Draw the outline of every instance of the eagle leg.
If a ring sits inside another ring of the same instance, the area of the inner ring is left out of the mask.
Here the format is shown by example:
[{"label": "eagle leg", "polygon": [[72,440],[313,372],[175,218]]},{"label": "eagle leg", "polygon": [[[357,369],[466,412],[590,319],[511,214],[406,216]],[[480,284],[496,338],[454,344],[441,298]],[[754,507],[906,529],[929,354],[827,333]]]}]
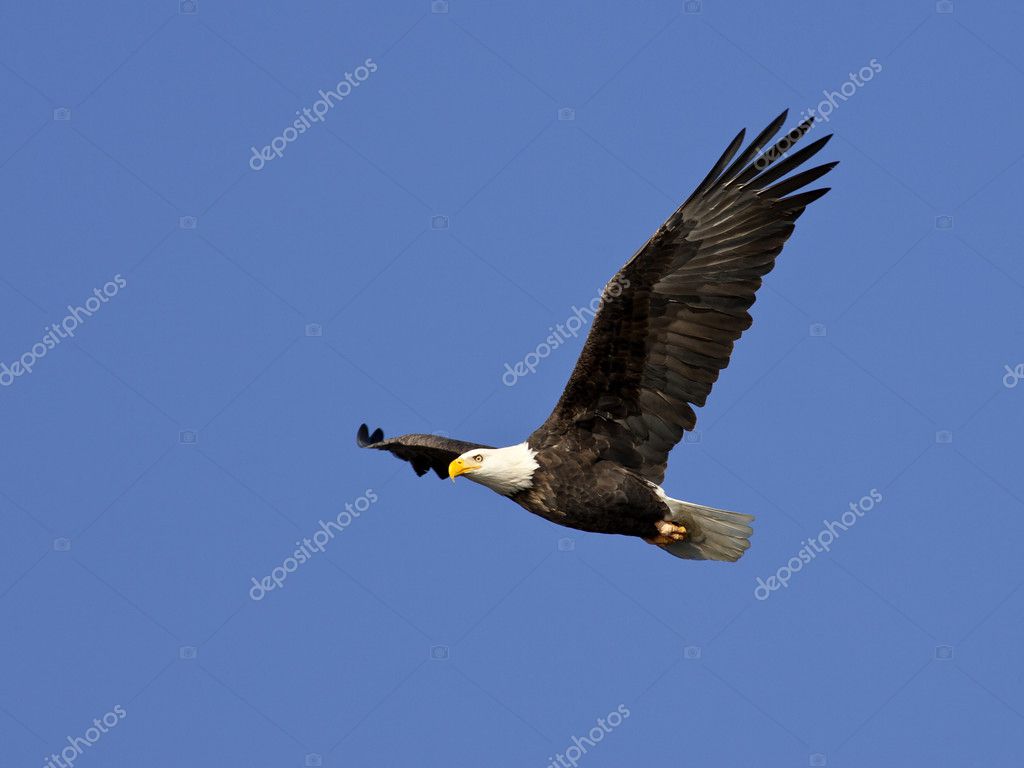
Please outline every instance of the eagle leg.
[{"label": "eagle leg", "polygon": [[666,521],[660,521],[655,525],[659,532],[656,537],[643,539],[648,543],[655,545],[665,545],[685,541],[688,536],[688,531],[684,526]]}]

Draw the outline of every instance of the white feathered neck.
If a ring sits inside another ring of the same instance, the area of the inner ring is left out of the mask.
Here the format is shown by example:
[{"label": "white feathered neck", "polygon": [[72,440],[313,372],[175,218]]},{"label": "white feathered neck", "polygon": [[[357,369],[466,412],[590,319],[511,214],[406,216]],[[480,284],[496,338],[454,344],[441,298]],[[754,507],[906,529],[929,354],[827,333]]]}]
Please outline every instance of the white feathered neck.
[{"label": "white feathered neck", "polygon": [[513,446],[494,449],[476,449],[465,455],[483,455],[483,460],[479,468],[463,476],[488,487],[500,494],[508,496],[531,487],[533,474],[539,465],[535,458],[536,453],[524,442]]}]

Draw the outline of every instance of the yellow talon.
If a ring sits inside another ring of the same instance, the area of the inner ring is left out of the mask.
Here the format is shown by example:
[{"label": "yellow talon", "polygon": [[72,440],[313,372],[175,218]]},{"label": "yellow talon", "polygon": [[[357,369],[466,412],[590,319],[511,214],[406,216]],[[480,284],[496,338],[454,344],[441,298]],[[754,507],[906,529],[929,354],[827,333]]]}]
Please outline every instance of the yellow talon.
[{"label": "yellow talon", "polygon": [[652,538],[644,539],[649,543],[656,545],[665,545],[685,541],[688,536],[688,532],[685,526],[665,521],[659,521],[656,525],[659,535]]}]

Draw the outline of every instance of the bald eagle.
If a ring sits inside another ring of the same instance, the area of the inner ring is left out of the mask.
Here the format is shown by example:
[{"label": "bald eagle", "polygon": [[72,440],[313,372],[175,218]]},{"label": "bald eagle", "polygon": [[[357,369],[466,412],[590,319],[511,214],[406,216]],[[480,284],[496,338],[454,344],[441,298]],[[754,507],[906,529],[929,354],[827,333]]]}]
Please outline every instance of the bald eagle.
[{"label": "bald eagle", "polygon": [[521,444],[498,448],[432,435],[412,434],[386,439],[379,428],[371,434],[364,423],[357,432],[358,446],[386,451],[411,464],[418,476],[432,470],[441,478],[464,476],[491,489],[551,522],[579,530],[638,537],[684,559],[735,561],[749,548],[752,516],[670,498],[661,487],[670,451],[697,422],[693,407],[703,405],[720,372],[728,363],[735,342],[753,321],[749,312],[763,278],[770,270],[806,206],[826,193],[828,188],[800,191],[837,165],[829,162],[788,176],[824,147],[831,134],[789,153],[815,122],[811,117],[772,144],[788,115],[784,111],[743,150],[744,130],[735,137],[698,187],[608,283],[582,352],[559,401],[548,419]]}]

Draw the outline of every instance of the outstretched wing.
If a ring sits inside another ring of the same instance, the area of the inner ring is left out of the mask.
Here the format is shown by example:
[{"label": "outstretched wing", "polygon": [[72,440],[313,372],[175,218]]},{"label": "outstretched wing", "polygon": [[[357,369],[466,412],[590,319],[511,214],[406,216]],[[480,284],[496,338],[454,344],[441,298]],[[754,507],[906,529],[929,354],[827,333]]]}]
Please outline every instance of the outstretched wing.
[{"label": "outstretched wing", "polygon": [[531,444],[575,428],[592,432],[600,457],[625,465],[655,483],[662,482],[669,451],[696,422],[693,406],[703,406],[720,371],[727,366],[735,342],[752,323],[749,311],[763,276],[768,273],[806,206],[829,191],[826,187],[794,194],[829,171],[836,163],[824,164],[782,179],[819,151],[831,136],[826,136],[789,155],[784,156],[814,123],[808,119],[764,152],[788,116],[784,111],[737,156],[745,134],[741,131],[692,195],[609,282],[582,352],[564,392],[547,422],[531,436]]},{"label": "outstretched wing", "polygon": [[449,464],[460,455],[474,448],[489,448],[489,446],[427,434],[411,434],[385,439],[380,427],[370,434],[367,425],[363,423],[358,430],[356,439],[359,447],[388,451],[398,458],[410,463],[418,476],[422,476],[432,468],[440,478],[447,478]]}]

